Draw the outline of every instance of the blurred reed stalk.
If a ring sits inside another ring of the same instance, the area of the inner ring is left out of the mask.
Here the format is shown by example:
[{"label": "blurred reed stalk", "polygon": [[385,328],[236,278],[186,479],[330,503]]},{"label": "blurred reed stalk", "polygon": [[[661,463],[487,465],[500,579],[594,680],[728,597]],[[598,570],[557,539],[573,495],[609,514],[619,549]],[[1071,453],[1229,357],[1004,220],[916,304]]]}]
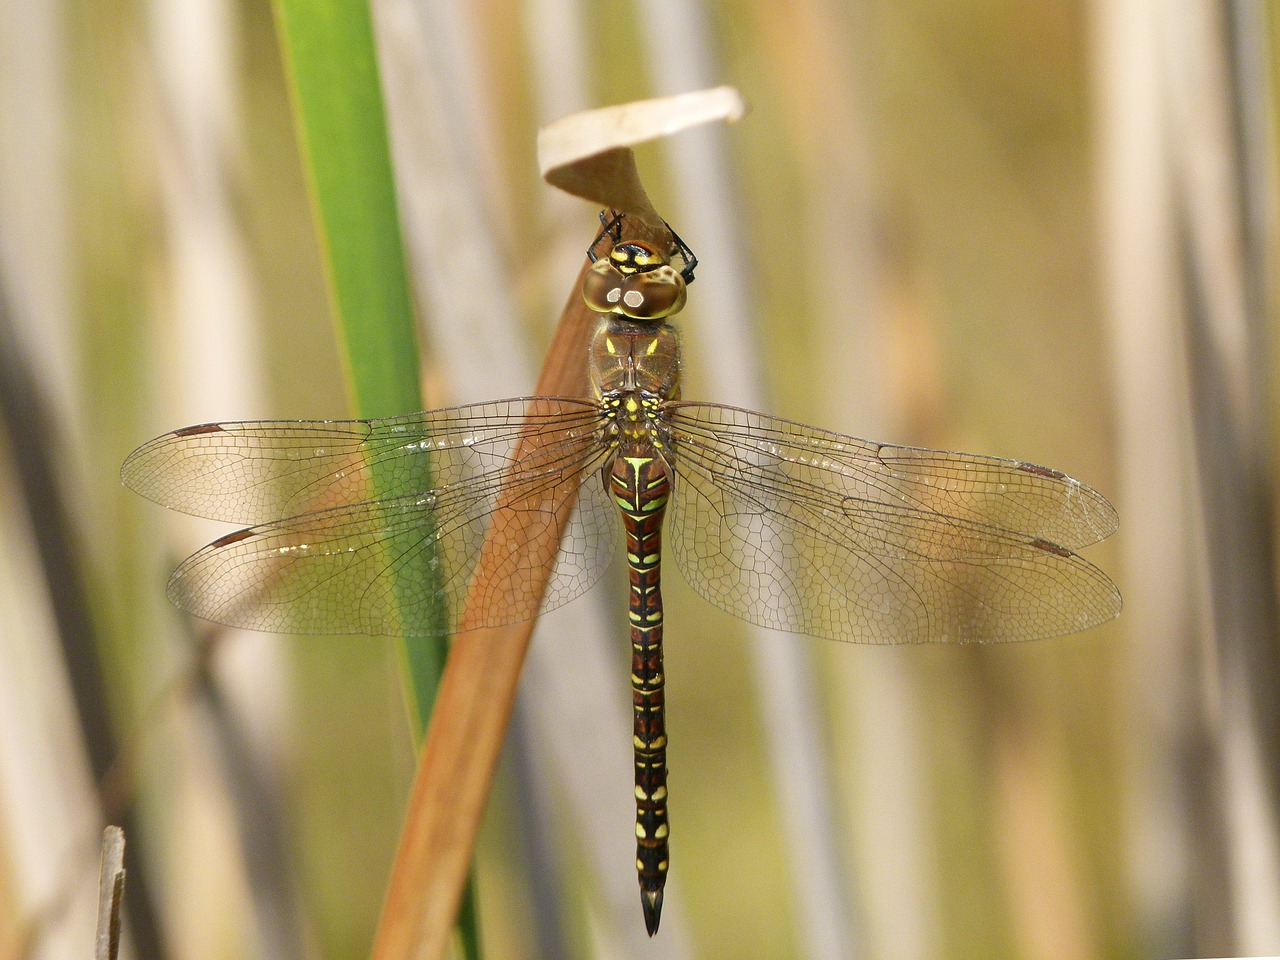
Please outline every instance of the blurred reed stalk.
[{"label": "blurred reed stalk", "polygon": [[[132,212],[112,193],[123,170],[110,151],[120,143],[111,130],[79,128],[77,108],[92,100],[96,119],[114,115],[125,82],[118,72],[103,71],[89,93],[80,65],[99,62],[107,32],[98,16],[115,17],[115,9],[87,11],[83,19],[67,18],[54,5],[21,3],[8,11],[0,31],[0,318],[0,387],[6,469],[0,504],[7,532],[0,642],[6,682],[2,723],[4,808],[12,842],[17,949],[37,955],[85,951],[92,939],[92,897],[87,884],[96,853],[102,802],[92,782],[105,776],[120,742],[121,698],[111,679],[112,654],[121,652],[127,618],[113,619],[127,590],[103,592],[97,563],[124,526],[112,509],[113,492],[98,481],[115,409],[94,406],[96,378],[117,371],[110,348],[83,363],[84,321],[100,303],[113,302],[122,318],[129,315],[120,265],[134,238]],[[142,870],[128,909],[135,942],[141,956],[157,956],[160,938],[147,873]],[[107,208],[120,215],[113,257],[102,257],[94,216]],[[138,807],[131,805],[119,814],[132,826]],[[99,415],[98,423],[82,416],[86,407]],[[121,576],[130,563],[117,555]],[[87,168],[95,176],[76,179]]]},{"label": "blurred reed stalk", "polygon": [[1226,841],[1233,952],[1248,954],[1273,949],[1280,940],[1280,673],[1280,620],[1276,591],[1273,427],[1266,296],[1273,280],[1265,230],[1268,207],[1274,216],[1275,174],[1258,156],[1275,112],[1266,95],[1264,14],[1257,3],[1186,2],[1182,28],[1167,35],[1173,175],[1190,366],[1192,406],[1213,659],[1205,700],[1214,739],[1210,789],[1214,812]]},{"label": "blurred reed stalk", "polygon": [[[243,177],[241,26],[236,8],[218,0],[177,0],[151,4],[148,33],[154,74],[157,145],[167,266],[164,312],[154,327],[154,341],[161,345],[159,371],[167,411],[178,411],[178,423],[201,422],[236,411],[240,417],[269,414],[260,315],[261,293],[254,280],[238,188]],[[231,842],[215,846],[227,863],[190,865],[192,883],[206,883],[214,868],[243,878],[248,888],[245,935],[272,957],[303,957],[305,950],[298,889],[288,866],[288,847],[277,770],[285,749],[287,710],[277,709],[287,685],[279,642],[218,626],[192,625],[185,660],[190,682],[180,684],[176,709],[150,721],[186,731],[195,741],[232,822],[219,825]],[[180,936],[198,941],[216,937],[224,920],[198,908],[184,911]],[[208,526],[190,520],[181,524],[189,544]],[[149,751],[142,756],[153,765],[159,756]],[[156,431],[173,425],[156,420]]]},{"label": "blurred reed stalk", "polygon": [[[1258,4],[1185,1],[1174,6],[1127,0],[1094,5],[1099,174],[1107,299],[1115,338],[1127,598],[1134,648],[1134,738],[1164,748],[1153,756],[1133,757],[1132,868],[1148,937],[1176,955],[1230,955],[1270,950],[1280,939],[1280,846],[1277,833],[1280,709],[1274,551],[1273,472],[1267,372],[1273,355],[1266,341],[1268,252],[1274,253],[1274,174],[1258,155],[1269,148],[1265,29]],[[1189,905],[1194,922],[1187,941],[1175,932]]]}]

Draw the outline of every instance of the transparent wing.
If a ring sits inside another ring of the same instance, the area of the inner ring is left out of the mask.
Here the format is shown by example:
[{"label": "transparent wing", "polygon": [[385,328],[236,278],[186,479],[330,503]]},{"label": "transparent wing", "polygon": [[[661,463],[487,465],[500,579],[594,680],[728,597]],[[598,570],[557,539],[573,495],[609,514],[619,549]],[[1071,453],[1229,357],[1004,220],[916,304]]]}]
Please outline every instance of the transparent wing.
[{"label": "transparent wing", "polygon": [[521,398],[463,406],[394,418],[347,421],[268,421],[203,424],[168,433],[139,447],[125,460],[121,473],[123,483],[149,500],[185,513],[236,524],[256,524],[381,498],[409,496],[505,468],[518,437],[529,428],[539,435],[561,434],[568,441],[594,434],[602,418],[598,405],[584,400]]},{"label": "transparent wing", "polygon": [[677,480],[668,541],[678,565],[696,591],[711,603],[759,625],[841,640],[876,643],[1025,640],[1075,632],[1117,616],[1122,601],[1107,575],[1071,551],[1110,535],[1117,523],[1115,511],[1101,495],[1059,472],[1016,461],[873,443],[733,408],[710,404],[670,403],[663,408]]},{"label": "transparent wing", "polygon": [[518,622],[563,603],[591,587],[608,561],[617,537],[617,519],[600,483],[588,483],[606,454],[598,430],[603,418],[598,406],[583,401],[525,398],[377,421],[244,423],[178,430],[139,449],[124,465],[125,482],[148,497],[187,512],[224,517],[286,516],[220,538],[185,561],[170,580],[169,595],[179,605],[202,618],[263,631],[433,636],[457,627],[492,517],[501,502],[509,511],[507,533],[523,541],[540,537],[581,486],[582,494],[562,538],[556,569],[543,600],[532,571],[514,567],[497,579],[467,622],[475,626]]}]

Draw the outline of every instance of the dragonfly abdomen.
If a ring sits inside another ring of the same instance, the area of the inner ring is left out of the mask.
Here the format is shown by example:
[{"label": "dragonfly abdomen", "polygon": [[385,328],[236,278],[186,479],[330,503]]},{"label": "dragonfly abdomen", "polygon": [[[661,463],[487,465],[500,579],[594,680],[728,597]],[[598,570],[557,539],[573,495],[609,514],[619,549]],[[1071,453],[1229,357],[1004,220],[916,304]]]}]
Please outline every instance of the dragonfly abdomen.
[{"label": "dragonfly abdomen", "polygon": [[655,451],[639,452],[623,447],[616,456],[610,474],[610,489],[622,513],[626,534],[629,576],[629,618],[633,654],[631,679],[633,688],[637,863],[646,926],[650,936],[657,932],[669,859],[668,835],[666,749],[662,639],[663,614],[660,583],[661,527],[671,487],[667,466]]}]

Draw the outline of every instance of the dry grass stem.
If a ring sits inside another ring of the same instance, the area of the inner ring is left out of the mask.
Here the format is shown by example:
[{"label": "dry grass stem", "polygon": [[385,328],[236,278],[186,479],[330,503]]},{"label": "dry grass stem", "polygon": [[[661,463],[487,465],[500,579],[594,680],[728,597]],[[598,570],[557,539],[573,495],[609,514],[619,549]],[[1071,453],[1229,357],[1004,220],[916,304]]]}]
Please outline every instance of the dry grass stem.
[{"label": "dry grass stem", "polygon": [[109,826],[104,830],[99,885],[99,905],[97,929],[95,940],[95,960],[116,960],[119,950],[121,923],[120,917],[125,878],[125,871],[123,863],[125,842],[124,831],[115,826]]}]

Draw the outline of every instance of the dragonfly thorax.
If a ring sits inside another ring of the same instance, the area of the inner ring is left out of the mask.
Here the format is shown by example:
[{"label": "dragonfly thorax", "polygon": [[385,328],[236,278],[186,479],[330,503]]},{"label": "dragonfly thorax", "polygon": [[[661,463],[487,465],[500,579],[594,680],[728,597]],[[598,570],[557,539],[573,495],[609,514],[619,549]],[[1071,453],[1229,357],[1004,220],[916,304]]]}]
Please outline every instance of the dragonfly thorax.
[{"label": "dragonfly thorax", "polygon": [[638,393],[652,395],[666,400],[679,398],[679,342],[677,332],[667,323],[641,324],[610,313],[600,319],[591,343],[589,355],[589,374],[595,397],[602,398],[611,394]]},{"label": "dragonfly thorax", "polygon": [[666,446],[666,432],[662,425],[660,414],[663,398],[652,394],[637,392],[615,392],[601,397],[601,404],[610,414],[610,430],[619,448],[627,455],[634,454],[638,449],[650,453],[661,450]]}]

